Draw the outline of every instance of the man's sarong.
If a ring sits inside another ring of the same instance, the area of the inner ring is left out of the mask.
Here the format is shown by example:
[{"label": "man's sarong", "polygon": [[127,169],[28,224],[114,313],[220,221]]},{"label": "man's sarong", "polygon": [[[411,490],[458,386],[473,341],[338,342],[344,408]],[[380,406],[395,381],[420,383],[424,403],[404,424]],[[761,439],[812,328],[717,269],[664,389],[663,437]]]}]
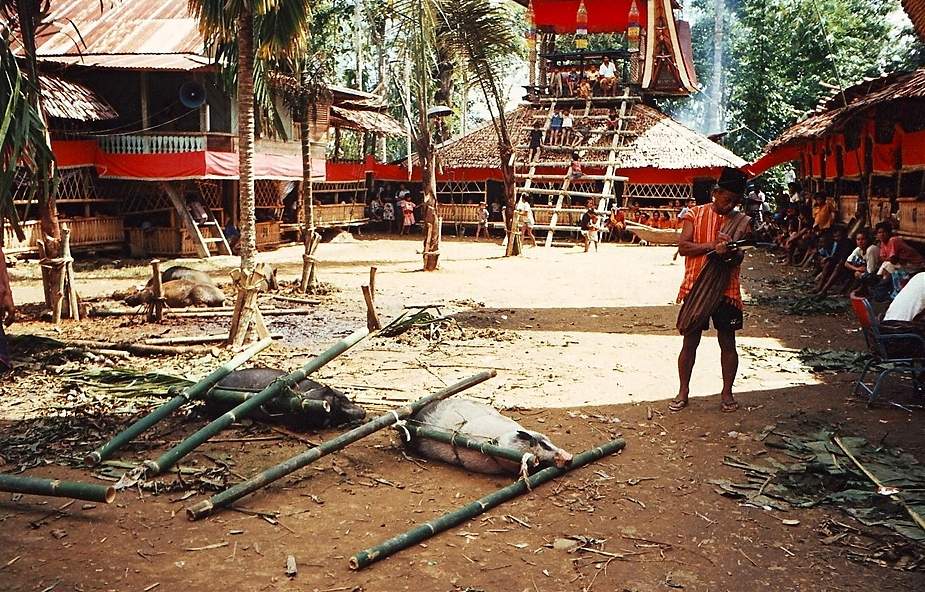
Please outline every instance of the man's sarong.
[{"label": "man's sarong", "polygon": [[[734,266],[724,262],[717,256],[710,256],[684,300],[679,313],[676,326],[680,334],[684,335],[705,325],[718,306],[728,283]],[[749,217],[743,214],[731,218],[724,226],[722,231],[731,237],[733,241],[738,240],[748,231]]]}]

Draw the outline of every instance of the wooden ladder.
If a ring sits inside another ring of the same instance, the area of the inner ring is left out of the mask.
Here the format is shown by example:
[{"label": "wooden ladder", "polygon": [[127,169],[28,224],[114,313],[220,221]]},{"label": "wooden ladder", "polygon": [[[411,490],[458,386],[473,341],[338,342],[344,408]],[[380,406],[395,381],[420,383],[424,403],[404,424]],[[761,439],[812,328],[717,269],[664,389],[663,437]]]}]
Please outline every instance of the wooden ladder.
[{"label": "wooden ladder", "polygon": [[[198,258],[211,258],[211,252],[209,245],[213,243],[218,245],[219,254],[226,255],[231,255],[231,249],[221,228],[209,209],[205,208],[208,217],[206,221],[199,223],[194,220],[185,200],[173,185],[162,182],[161,186],[177,212],[179,218],[192,239]],[[202,228],[211,229],[214,234],[207,237],[203,235]]]},{"label": "wooden ladder", "polygon": [[607,207],[610,197],[613,193],[614,178],[616,170],[616,157],[618,149],[622,147],[625,138],[627,134],[623,133],[625,131],[625,123],[632,118],[632,103],[625,98],[621,103],[616,129],[612,139],[610,151],[608,155],[608,163],[605,175],[605,180],[602,187],[602,193],[599,205],[598,210],[605,213],[609,208]]},{"label": "wooden ladder", "polygon": [[[560,190],[561,192],[557,199],[556,206],[551,216],[549,229],[544,243],[546,248],[552,247],[555,232],[558,222],[558,215],[563,206],[565,195],[569,190],[571,185],[572,179],[568,168]],[[582,117],[587,118],[590,114],[592,107],[592,101],[586,101],[584,112]]]}]

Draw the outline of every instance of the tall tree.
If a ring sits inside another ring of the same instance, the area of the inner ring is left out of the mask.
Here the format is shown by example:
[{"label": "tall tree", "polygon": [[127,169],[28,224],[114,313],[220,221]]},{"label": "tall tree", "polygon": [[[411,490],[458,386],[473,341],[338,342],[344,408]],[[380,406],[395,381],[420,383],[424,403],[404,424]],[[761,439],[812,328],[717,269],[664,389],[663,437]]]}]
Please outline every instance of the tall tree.
[{"label": "tall tree", "polygon": [[518,28],[509,9],[489,0],[456,0],[446,3],[443,11],[446,33],[444,40],[447,50],[463,62],[465,74],[480,87],[497,137],[506,206],[508,239],[507,255],[517,254],[512,237],[515,201],[515,151],[505,111],[507,100],[501,89],[504,71],[520,53],[519,41],[516,32]]},{"label": "tall tree", "polygon": [[254,77],[255,55],[297,58],[304,53],[312,0],[189,0],[190,10],[197,19],[209,45],[215,47],[236,44],[239,172],[239,225],[241,233],[241,269],[246,273],[252,272],[256,265],[256,229],[253,166],[255,143]]},{"label": "tall tree", "polygon": [[709,109],[710,119],[706,129],[713,133],[722,131],[724,126],[722,105],[724,97],[723,75],[724,75],[723,63],[725,31],[725,0],[714,0],[713,62],[710,93],[712,98],[711,104]]},{"label": "tall tree", "polygon": [[[61,235],[54,193],[57,175],[41,94],[36,52],[36,34],[46,24],[50,8],[50,0],[1,0],[0,15],[5,23],[0,31],[1,36],[4,85],[0,97],[3,102],[4,116],[0,130],[0,156],[3,168],[0,172],[0,230],[6,218],[11,221],[19,236],[23,238],[14,204],[13,185],[17,171],[25,172],[26,185],[24,194],[28,199],[37,198],[46,258],[61,257]],[[61,267],[43,267],[42,275],[46,304],[50,307],[63,271]],[[20,42],[25,64],[25,77],[10,49],[13,38]]]}]

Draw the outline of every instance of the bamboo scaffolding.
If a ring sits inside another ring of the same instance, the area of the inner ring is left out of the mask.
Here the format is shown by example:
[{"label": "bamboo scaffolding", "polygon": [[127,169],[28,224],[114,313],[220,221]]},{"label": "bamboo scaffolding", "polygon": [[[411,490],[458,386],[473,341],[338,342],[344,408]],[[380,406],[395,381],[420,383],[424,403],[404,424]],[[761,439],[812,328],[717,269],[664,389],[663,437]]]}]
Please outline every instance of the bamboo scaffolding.
[{"label": "bamboo scaffolding", "polygon": [[626,443],[621,437],[610,442],[575,456],[567,468],[549,467],[470,503],[456,511],[450,512],[394,537],[378,545],[361,551],[353,555],[349,561],[349,567],[354,570],[358,570],[429,538],[439,533],[454,527],[501,504],[527,492],[542,484],[599,459],[623,449]]},{"label": "bamboo scaffolding", "polygon": [[94,466],[110,456],[129,442],[188,402],[203,395],[207,391],[242,364],[267,347],[272,343],[272,339],[266,339],[254,344],[215,370],[195,384],[182,390],[179,394],[130,426],[107,443],[87,455],[84,460],[87,465]]},{"label": "bamboo scaffolding", "polygon": [[110,504],[116,497],[114,487],[102,485],[78,482],[22,476],[0,474],[0,491],[58,497],[63,497]]},{"label": "bamboo scaffolding", "polygon": [[146,475],[151,476],[159,474],[168,469],[200,445],[239,419],[243,418],[286,389],[290,389],[310,374],[316,371],[355,345],[369,335],[369,331],[364,327],[344,338],[311,360],[300,369],[276,380],[262,390],[208,424],[155,460],[145,460],[144,465]]},{"label": "bamboo scaffolding", "polygon": [[375,432],[397,423],[403,418],[411,416],[429,403],[447,398],[496,376],[496,371],[488,371],[477,374],[447,387],[437,392],[382,415],[358,427],[259,473],[250,479],[215,495],[187,509],[187,515],[190,520],[197,520],[208,516],[217,508],[223,507],[291,473],[312,463],[326,455],[341,449]]},{"label": "bamboo scaffolding", "polygon": [[[310,399],[296,395],[279,395],[271,399],[263,405],[265,412],[273,414],[282,414],[293,413],[310,415],[315,414],[326,414],[331,412],[330,404],[326,401]],[[250,391],[217,387],[208,392],[205,399],[224,405],[237,406],[258,393],[258,391]]]},{"label": "bamboo scaffolding", "polygon": [[463,434],[438,429],[426,426],[422,426],[409,423],[402,427],[410,433],[411,438],[425,438],[445,443],[453,446],[457,446],[473,450],[492,457],[510,461],[519,465],[524,465],[533,467],[538,465],[538,459],[531,453],[498,446],[488,442],[473,441]]}]

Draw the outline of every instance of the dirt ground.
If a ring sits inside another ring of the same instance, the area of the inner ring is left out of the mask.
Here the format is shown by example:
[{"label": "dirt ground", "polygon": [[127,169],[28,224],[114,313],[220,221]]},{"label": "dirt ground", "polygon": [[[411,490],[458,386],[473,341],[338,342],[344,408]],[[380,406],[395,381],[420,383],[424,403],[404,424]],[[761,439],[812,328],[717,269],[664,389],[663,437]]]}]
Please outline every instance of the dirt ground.
[{"label": "dirt ground", "polygon": [[[510,478],[474,474],[404,454],[390,429],[365,439],[238,502],[238,509],[189,523],[183,510],[210,493],[194,487],[186,493],[173,476],[163,480],[174,491],[125,490],[112,505],[76,503],[31,496],[0,496],[0,591],[150,590],[487,591],[633,590],[914,590],[925,584],[922,570],[908,571],[858,560],[859,549],[873,552],[887,536],[827,507],[781,513],[743,505],[717,494],[709,480],[740,475],[722,462],[725,455],[758,460],[768,452],[757,435],[772,424],[792,429],[824,423],[925,458],[921,413],[888,406],[868,407],[851,397],[852,374],[818,374],[794,357],[797,349],[863,349],[863,341],[849,314],[794,316],[768,305],[748,305],[737,392],[742,408],[737,414],[719,414],[719,354],[711,334],[704,338],[691,388],[696,398],[684,413],[668,414],[665,402],[677,392],[675,298],[683,267],[672,249],[605,244],[597,254],[577,249],[528,249],[524,258],[504,259],[497,244],[445,240],[438,273],[420,273],[420,241],[373,238],[322,244],[320,278],[333,287],[311,315],[270,317],[270,329],[283,338],[254,362],[292,369],[366,320],[360,289],[371,265],[377,266],[377,306],[383,319],[393,318],[407,305],[434,304],[456,320],[435,336],[417,332],[396,338],[372,337],[321,370],[316,376],[350,394],[375,414],[486,368],[497,369],[498,377],[466,393],[494,403],[528,428],[541,431],[574,453],[619,436],[626,440],[625,451],[574,472],[358,573],[347,568],[350,555],[510,483]],[[0,386],[0,434],[16,435],[57,426],[68,436],[24,454],[48,460],[26,474],[94,481],[110,476],[69,463],[129,422],[128,404],[100,400],[88,433],[67,433],[79,397],[61,382],[60,371],[93,366],[93,360],[73,359],[56,368],[22,367]],[[291,456],[337,432],[304,433],[298,439],[247,419],[183,460],[185,468],[221,467],[232,482]],[[126,341],[227,331],[227,319],[167,320],[164,325],[145,325],[132,316],[65,323],[59,331],[34,319],[13,326],[11,333]],[[81,295],[92,299],[145,282],[146,262],[110,261],[104,268],[78,267]],[[202,425],[203,419],[195,414],[170,418],[120,454],[129,464],[152,458]],[[753,252],[742,267],[747,295],[754,300],[780,291],[779,279],[806,276],[779,266],[766,254]],[[206,349],[203,353],[173,358],[135,358],[118,364],[198,377],[231,356]],[[21,263],[12,270],[17,303],[37,302],[41,297],[35,265]],[[299,275],[302,253],[294,247],[263,254],[287,281]],[[234,260],[217,258],[193,263],[223,281]],[[599,541],[571,554],[555,541],[575,535]],[[827,533],[845,527],[860,531],[838,543],[825,544]],[[298,576],[284,575],[288,555],[296,557]],[[0,471],[15,471],[21,459],[8,458]]]}]

